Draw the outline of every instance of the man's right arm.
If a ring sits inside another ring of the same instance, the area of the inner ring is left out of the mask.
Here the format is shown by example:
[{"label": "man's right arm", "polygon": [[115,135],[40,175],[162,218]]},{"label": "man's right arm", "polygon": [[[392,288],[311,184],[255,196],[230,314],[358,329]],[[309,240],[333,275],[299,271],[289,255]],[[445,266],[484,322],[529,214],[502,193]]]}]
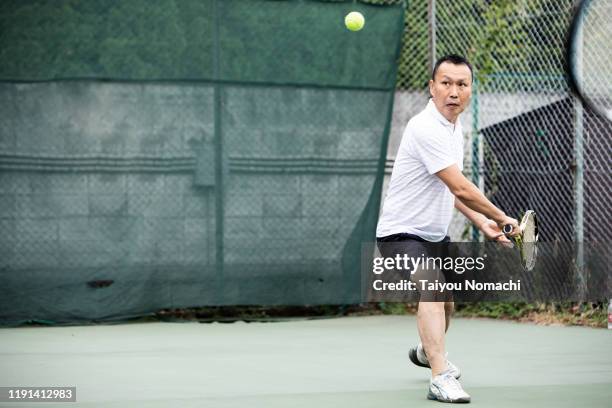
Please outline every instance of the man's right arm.
[{"label": "man's right arm", "polygon": [[505,225],[509,224],[513,226],[513,231],[511,235],[516,235],[519,231],[518,221],[510,217],[506,216],[504,212],[491,203],[478,188],[463,175],[456,164],[454,164],[435,173],[446,185],[450,189],[451,193],[468,207],[473,210],[484,215],[489,218],[494,220],[501,228]]}]

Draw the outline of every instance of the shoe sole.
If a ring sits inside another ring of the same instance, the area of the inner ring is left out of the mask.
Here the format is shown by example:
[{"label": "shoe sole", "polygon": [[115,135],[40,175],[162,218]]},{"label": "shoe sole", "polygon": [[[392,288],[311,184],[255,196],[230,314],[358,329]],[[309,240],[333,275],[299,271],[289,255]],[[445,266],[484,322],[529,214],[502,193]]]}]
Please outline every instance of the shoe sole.
[{"label": "shoe sole", "polygon": [[437,396],[430,391],[427,396],[427,399],[447,403],[470,403],[471,399],[469,398],[462,398],[455,400],[450,400],[438,399]]},{"label": "shoe sole", "polygon": [[417,357],[417,349],[415,348],[411,348],[409,351],[409,357],[411,361],[412,362],[416,365],[420,367],[429,368],[431,368],[429,364],[425,364],[419,361]]}]

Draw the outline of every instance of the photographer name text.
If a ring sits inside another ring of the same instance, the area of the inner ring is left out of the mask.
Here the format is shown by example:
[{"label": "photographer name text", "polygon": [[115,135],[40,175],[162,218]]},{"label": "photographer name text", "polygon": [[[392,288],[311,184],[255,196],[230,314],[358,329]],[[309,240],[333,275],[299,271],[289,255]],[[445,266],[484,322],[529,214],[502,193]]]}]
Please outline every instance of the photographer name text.
[{"label": "photographer name text", "polygon": [[462,282],[441,282],[437,280],[433,281],[425,280],[419,280],[415,282],[407,280],[402,280],[394,282],[386,282],[380,279],[373,281],[373,289],[377,291],[413,291],[417,290],[430,292],[461,291],[465,290],[480,291],[521,291],[521,283],[520,279],[515,281],[511,279],[505,282],[480,282],[473,280],[466,280]]}]

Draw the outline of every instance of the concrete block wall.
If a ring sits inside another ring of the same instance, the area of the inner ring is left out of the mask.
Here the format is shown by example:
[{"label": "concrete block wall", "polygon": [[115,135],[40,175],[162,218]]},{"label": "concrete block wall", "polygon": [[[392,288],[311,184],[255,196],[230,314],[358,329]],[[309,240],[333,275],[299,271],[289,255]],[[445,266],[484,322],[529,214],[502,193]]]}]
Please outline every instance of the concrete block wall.
[{"label": "concrete block wall", "polygon": [[213,130],[212,119],[212,87],[159,84],[106,84],[83,82],[0,84],[0,101],[3,114],[0,120],[0,148],[9,158],[2,165],[13,166],[0,171],[0,267],[17,269],[40,268],[118,268],[149,265],[175,265],[200,266],[214,263],[214,198],[210,188],[193,186],[194,148],[212,139]]}]

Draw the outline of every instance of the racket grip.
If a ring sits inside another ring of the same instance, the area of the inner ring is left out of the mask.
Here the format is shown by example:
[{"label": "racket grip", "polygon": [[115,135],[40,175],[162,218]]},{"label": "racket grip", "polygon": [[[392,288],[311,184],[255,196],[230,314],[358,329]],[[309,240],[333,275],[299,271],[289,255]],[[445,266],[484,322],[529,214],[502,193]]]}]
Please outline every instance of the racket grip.
[{"label": "racket grip", "polygon": [[502,231],[505,234],[510,234],[512,232],[513,228],[511,224],[507,224],[503,226]]}]

